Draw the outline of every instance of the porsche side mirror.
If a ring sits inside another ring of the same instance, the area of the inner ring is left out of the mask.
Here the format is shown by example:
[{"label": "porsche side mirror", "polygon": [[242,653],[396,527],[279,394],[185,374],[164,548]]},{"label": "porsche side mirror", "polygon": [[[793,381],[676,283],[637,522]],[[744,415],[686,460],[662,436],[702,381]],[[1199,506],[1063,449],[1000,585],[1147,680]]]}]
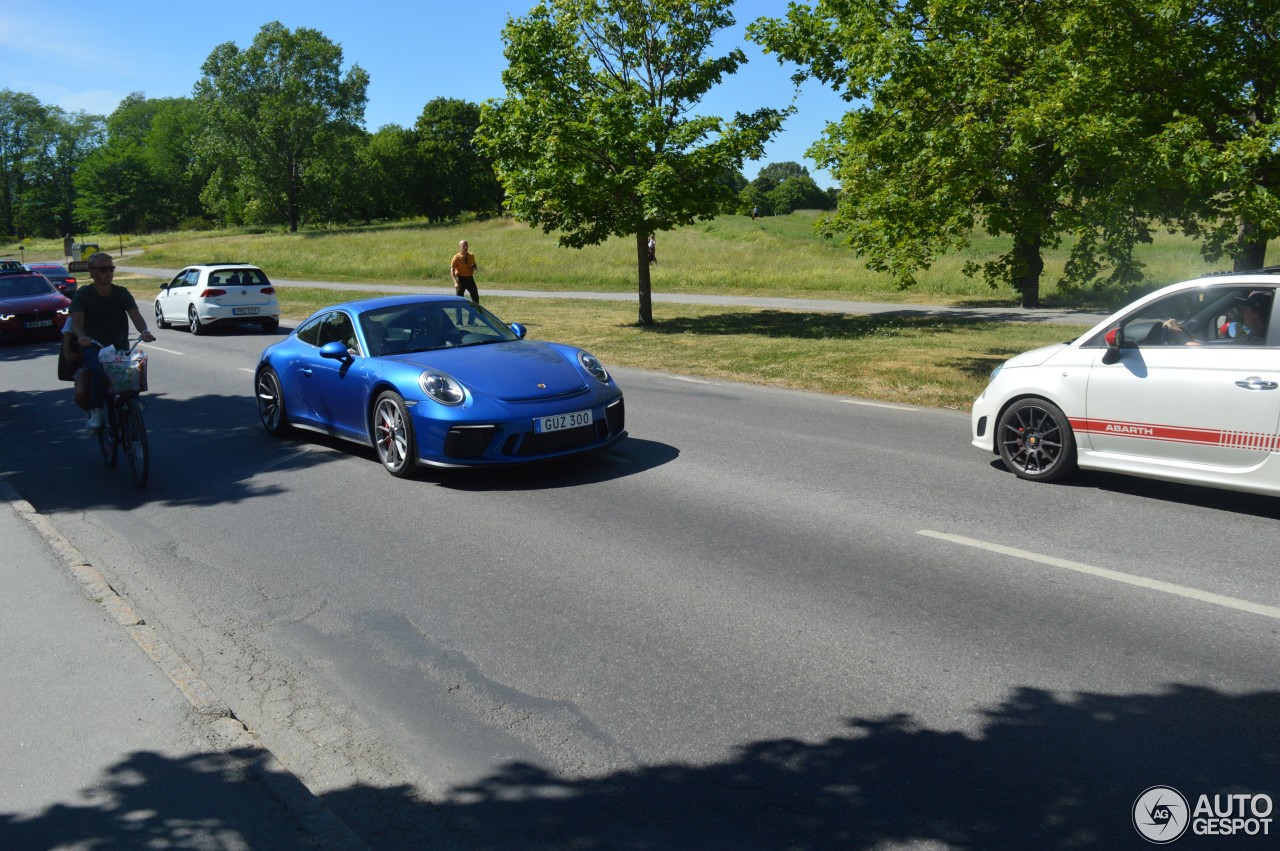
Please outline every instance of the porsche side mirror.
[{"label": "porsche side mirror", "polygon": [[341,342],[337,341],[333,341],[323,345],[319,351],[320,357],[343,361],[349,360],[350,356],[347,347]]},{"label": "porsche side mirror", "polygon": [[509,327],[516,336],[521,339],[524,339],[527,333],[527,328],[518,322],[516,323],[511,323]]}]

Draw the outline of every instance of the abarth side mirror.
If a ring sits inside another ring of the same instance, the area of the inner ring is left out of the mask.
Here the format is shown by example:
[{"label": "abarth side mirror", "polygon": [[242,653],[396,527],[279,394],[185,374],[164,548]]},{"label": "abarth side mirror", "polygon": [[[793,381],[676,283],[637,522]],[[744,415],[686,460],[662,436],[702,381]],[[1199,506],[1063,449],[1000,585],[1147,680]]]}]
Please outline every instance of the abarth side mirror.
[{"label": "abarth side mirror", "polygon": [[1102,363],[1107,364],[1113,364],[1119,361],[1120,357],[1120,351],[1124,344],[1124,337],[1121,325],[1106,332],[1104,339],[1107,345],[1106,350],[1101,359]]}]

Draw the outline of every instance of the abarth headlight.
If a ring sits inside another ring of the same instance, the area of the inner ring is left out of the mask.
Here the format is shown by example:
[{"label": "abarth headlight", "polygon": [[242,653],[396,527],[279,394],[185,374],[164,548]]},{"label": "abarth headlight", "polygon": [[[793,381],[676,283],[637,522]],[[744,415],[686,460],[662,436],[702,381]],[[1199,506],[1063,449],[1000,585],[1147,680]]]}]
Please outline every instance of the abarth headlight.
[{"label": "abarth headlight", "polygon": [[597,358],[587,352],[578,351],[578,359],[582,367],[602,383],[608,383],[609,379],[609,374]]},{"label": "abarth headlight", "polygon": [[465,390],[459,382],[447,374],[434,370],[426,370],[419,376],[419,384],[424,393],[431,399],[444,405],[453,406],[461,405],[466,399]]}]

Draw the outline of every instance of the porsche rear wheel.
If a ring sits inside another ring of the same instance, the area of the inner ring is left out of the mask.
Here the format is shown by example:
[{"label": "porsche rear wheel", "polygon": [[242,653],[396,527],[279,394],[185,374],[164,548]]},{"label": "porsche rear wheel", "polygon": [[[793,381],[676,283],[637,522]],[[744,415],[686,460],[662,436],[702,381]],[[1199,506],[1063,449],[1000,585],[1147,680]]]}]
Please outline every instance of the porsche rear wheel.
[{"label": "porsche rear wheel", "polygon": [[384,467],[394,476],[402,478],[412,477],[416,467],[416,443],[407,407],[402,397],[393,391],[386,391],[377,398],[374,409],[372,430],[375,448]]},{"label": "porsche rear wheel", "polygon": [[996,431],[997,448],[1006,467],[1020,478],[1037,481],[1054,481],[1075,470],[1077,462],[1074,435],[1066,415],[1057,406],[1043,399],[1027,398],[1018,401],[1009,406],[999,419]]}]

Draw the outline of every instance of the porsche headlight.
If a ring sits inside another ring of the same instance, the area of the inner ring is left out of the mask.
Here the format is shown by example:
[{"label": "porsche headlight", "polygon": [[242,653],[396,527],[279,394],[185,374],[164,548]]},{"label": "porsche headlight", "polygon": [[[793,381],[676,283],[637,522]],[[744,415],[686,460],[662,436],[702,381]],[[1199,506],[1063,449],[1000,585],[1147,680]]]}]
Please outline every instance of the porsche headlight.
[{"label": "porsche headlight", "polygon": [[607,371],[599,361],[592,355],[583,351],[578,351],[578,359],[582,367],[602,383],[608,383],[609,379],[609,375]]},{"label": "porsche headlight", "polygon": [[993,382],[1001,372],[1004,367],[1004,363],[995,367],[991,372],[989,378],[989,383]]},{"label": "porsche headlight", "polygon": [[444,405],[453,406],[461,405],[465,401],[466,395],[462,385],[450,376],[442,372],[431,370],[426,370],[419,376],[419,384],[424,393],[431,399]]}]

